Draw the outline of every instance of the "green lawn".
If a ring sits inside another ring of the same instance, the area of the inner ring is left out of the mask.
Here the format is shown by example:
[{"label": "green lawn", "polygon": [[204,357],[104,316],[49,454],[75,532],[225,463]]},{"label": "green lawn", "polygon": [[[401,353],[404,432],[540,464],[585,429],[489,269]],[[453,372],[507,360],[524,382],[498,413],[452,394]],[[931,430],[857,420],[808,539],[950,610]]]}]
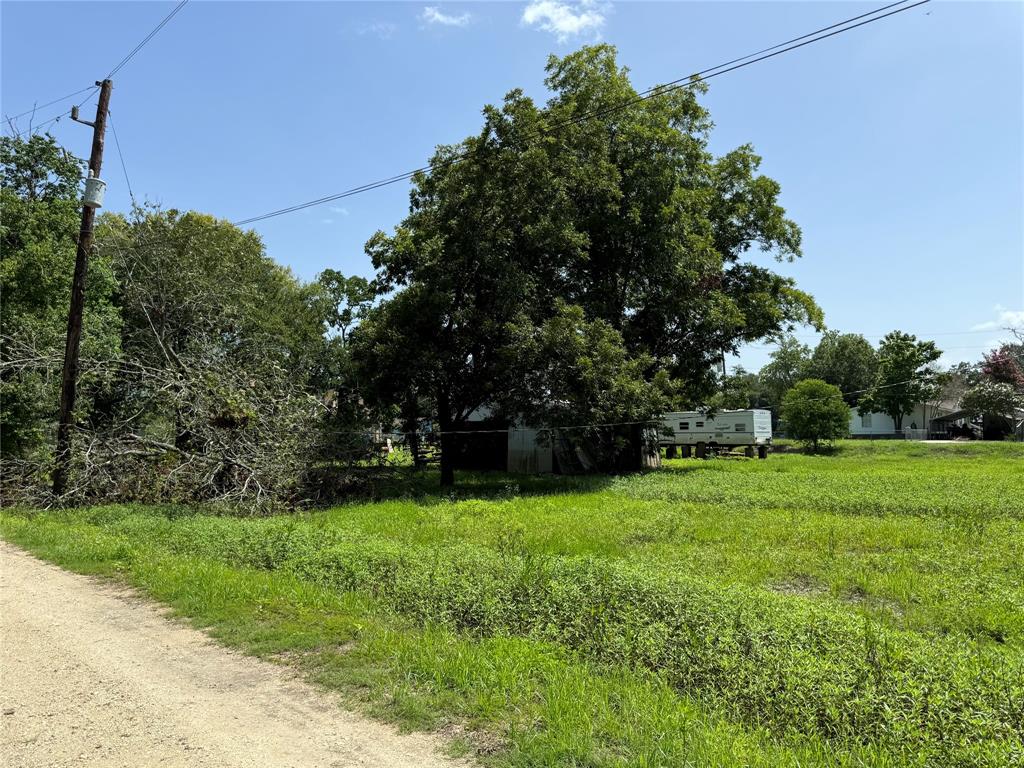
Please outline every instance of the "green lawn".
[{"label": "green lawn", "polygon": [[499,766],[1024,765],[1024,446],[1008,444],[942,445],[848,442],[833,456],[774,455],[767,459],[671,460],[661,471],[615,478],[463,477],[452,495],[430,490],[435,479],[407,477],[387,490],[388,499],[288,517],[245,519],[174,508],[107,507],[61,512],[6,511],[0,519],[2,536],[71,569],[114,576],[133,582],[230,645],[301,668],[311,679],[341,692],[353,705],[412,727],[444,729],[454,747]]}]

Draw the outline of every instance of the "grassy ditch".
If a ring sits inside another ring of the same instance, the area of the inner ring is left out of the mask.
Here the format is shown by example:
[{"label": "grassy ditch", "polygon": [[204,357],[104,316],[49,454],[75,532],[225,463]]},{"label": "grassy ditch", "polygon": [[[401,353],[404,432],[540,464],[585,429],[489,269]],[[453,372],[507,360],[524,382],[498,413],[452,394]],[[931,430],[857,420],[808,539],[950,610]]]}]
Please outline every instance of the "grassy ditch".
[{"label": "grassy ditch", "polygon": [[[439,718],[468,729],[463,743],[495,764],[656,765],[1003,765],[1024,759],[1024,557],[1024,454],[1011,445],[974,450],[855,445],[833,457],[774,456],[768,461],[676,461],[660,472],[592,483],[514,482],[469,499],[425,495],[286,518],[246,520],[171,509],[116,507],[46,514],[7,513],[1,522],[4,536],[73,569],[121,574],[250,653],[288,655],[314,678],[409,724],[436,728]],[[276,596],[262,602],[248,583]]]}]

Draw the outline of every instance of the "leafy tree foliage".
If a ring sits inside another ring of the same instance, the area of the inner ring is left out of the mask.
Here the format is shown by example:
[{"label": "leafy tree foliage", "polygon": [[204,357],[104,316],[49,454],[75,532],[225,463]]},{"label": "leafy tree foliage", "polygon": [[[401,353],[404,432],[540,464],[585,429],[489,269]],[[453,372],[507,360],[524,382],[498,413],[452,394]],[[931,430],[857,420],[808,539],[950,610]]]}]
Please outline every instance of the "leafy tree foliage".
[{"label": "leafy tree foliage", "polygon": [[782,418],[785,422],[788,434],[794,438],[811,446],[813,451],[817,451],[821,443],[827,443],[846,436],[848,432],[849,410],[838,387],[818,379],[804,379],[796,384],[786,393],[782,405]]},{"label": "leafy tree foliage", "polygon": [[1024,408],[1024,390],[1019,389],[1007,382],[995,380],[989,377],[985,377],[964,393],[960,404],[961,408],[975,416],[998,416],[1003,417],[1013,414],[1015,410]]},{"label": "leafy tree foliage", "polygon": [[759,382],[767,399],[776,409],[780,407],[786,392],[800,380],[806,377],[810,359],[810,348],[789,334],[779,340],[777,349],[770,355],[770,362],[763,367],[759,373]]},{"label": "leafy tree foliage", "polygon": [[844,398],[849,406],[854,407],[858,404],[864,391],[871,387],[875,379],[878,364],[876,352],[868,341],[860,334],[841,334],[836,331],[830,331],[825,333],[812,354],[807,370],[809,376],[823,380],[838,387],[844,394]]},{"label": "leafy tree foliage", "polygon": [[[428,397],[442,431],[455,428],[480,405],[500,400],[505,408],[526,412],[548,393],[531,389],[514,348],[527,328],[555,330],[579,307],[588,332],[616,331],[630,364],[608,359],[608,370],[631,371],[641,382],[667,381],[679,404],[703,402],[714,390],[713,362],[745,342],[780,333],[798,323],[821,324],[821,309],[792,282],[747,258],[764,252],[786,260],[800,256],[800,231],[778,204],[779,184],[758,174],[760,158],[746,145],[716,159],[708,149],[711,119],[697,99],[701,85],[640,101],[612,47],[600,44],[548,62],[546,83],[554,95],[543,108],[513,89],[500,107],[486,106],[482,131],[458,145],[439,147],[429,172],[414,176],[409,215],[390,236],[379,232],[367,244],[381,290],[392,294],[357,331],[354,351],[372,383],[369,390],[396,403]],[[549,364],[572,370],[578,362],[570,346]],[[581,400],[581,410],[572,420],[597,417]],[[442,457],[442,480],[452,479]]]},{"label": "leafy tree foliage", "polygon": [[97,246],[116,267],[124,325],[123,349],[130,358],[149,365],[162,365],[188,350],[191,344],[205,344],[216,339],[223,357],[248,365],[257,361],[278,365],[298,376],[305,374],[321,340],[325,319],[314,310],[327,311],[309,298],[310,293],[294,276],[267,256],[259,236],[205,214],[173,210],[151,210],[130,221],[118,215],[104,215],[97,230]]},{"label": "leafy tree foliage", "polygon": [[319,354],[314,355],[308,383],[313,390],[323,394],[328,411],[325,426],[326,435],[323,444],[329,458],[334,461],[345,460],[366,453],[370,448],[370,427],[393,421],[393,412],[368,408],[363,398],[351,352],[351,334],[367,313],[375,297],[375,287],[362,276],[346,276],[331,268],[322,272],[314,283],[307,287],[309,306],[315,317],[322,320],[324,337]]},{"label": "leafy tree foliage", "polygon": [[1012,431],[1016,423],[1016,411],[1024,408],[1024,344],[1004,344],[999,349],[984,355],[979,372],[972,372],[960,401],[960,407],[983,420],[985,438],[998,438]]},{"label": "leafy tree foliage", "polygon": [[[511,354],[517,357],[513,369],[519,372],[525,392],[537,393],[533,398],[512,397],[510,403],[503,403],[504,394],[496,391],[494,401],[504,412],[518,412],[530,423],[554,425],[632,425],[666,409],[671,397],[669,377],[660,371],[651,382],[643,376],[653,363],[646,355],[630,357],[620,333],[603,320],[587,320],[581,307],[557,301],[554,315],[537,327],[526,325],[519,329],[521,336],[512,343]],[[603,426],[566,430],[562,438],[577,443],[599,467],[609,469],[620,465],[620,452],[629,446],[622,436],[630,431]]]},{"label": "leafy tree foliage", "polygon": [[312,287],[312,300],[316,306],[318,313],[323,316],[329,334],[338,337],[343,344],[347,342],[351,331],[365,313],[375,298],[375,288],[367,279],[360,276],[346,276],[334,269],[328,269],[319,274],[317,280]]},{"label": "leafy tree foliage", "polygon": [[1006,384],[1017,390],[1024,391],[1024,342],[1015,344],[1004,344],[997,350],[983,355],[982,370],[984,375],[996,382]]},{"label": "leafy tree foliage", "polygon": [[521,372],[527,392],[545,393],[525,403],[517,398],[512,404],[533,422],[557,425],[578,423],[625,422],[645,419],[668,406],[669,382],[664,374],[649,383],[642,375],[652,362],[644,356],[630,357],[620,333],[603,320],[588,321],[581,307],[558,302],[554,314],[539,327],[527,326],[521,329],[523,336],[512,345],[513,353],[520,356],[515,365]]},{"label": "leafy tree foliage", "polygon": [[861,398],[858,410],[863,413],[884,412],[892,418],[897,431],[901,431],[903,417],[912,411],[914,407],[935,397],[937,372],[933,365],[942,354],[932,341],[918,341],[915,336],[898,331],[893,331],[884,337],[878,348],[878,368],[870,391]]},{"label": "leafy tree foliage", "polygon": [[[33,135],[25,139],[0,137],[0,170],[2,174],[0,240],[3,257],[0,267],[0,396],[0,450],[6,457],[23,456],[37,448],[47,449],[59,402],[59,375],[51,375],[62,363],[79,222],[79,191],[83,163],[65,152],[49,135]],[[83,322],[82,357],[90,362],[83,365],[77,414],[83,418],[92,407],[92,396],[104,388],[109,378],[107,363],[118,355],[120,319],[114,303],[115,283],[110,259],[101,253],[92,257],[87,275],[88,292]]]},{"label": "leafy tree foliage", "polygon": [[764,392],[760,377],[757,373],[748,372],[741,366],[736,366],[732,373],[720,378],[719,391],[707,399],[707,404],[710,410],[742,409],[755,408],[768,408],[772,406]]},{"label": "leafy tree foliage", "polygon": [[61,148],[50,134],[33,134],[24,139],[17,137],[0,137],[0,180],[3,188],[22,200],[30,202],[77,202],[84,162]]},{"label": "leafy tree foliage", "polygon": [[[159,424],[167,424],[171,434],[160,435],[180,449],[195,447],[198,438],[180,410],[182,399],[168,396],[171,390],[155,393],[140,384],[153,371],[174,372],[185,391],[204,378],[221,394],[199,398],[208,409],[192,421],[239,425],[252,418],[234,405],[247,398],[212,371],[235,371],[239,379],[278,381],[304,390],[314,361],[322,354],[325,307],[311,300],[309,290],[266,255],[259,236],[202,213],[151,209],[130,221],[116,214],[103,215],[97,230],[97,247],[113,265],[119,285],[118,301],[123,321],[121,345],[126,365],[122,367],[115,393],[105,405],[102,416],[113,423],[128,410],[160,432]],[[198,399],[187,402],[192,412]]]}]

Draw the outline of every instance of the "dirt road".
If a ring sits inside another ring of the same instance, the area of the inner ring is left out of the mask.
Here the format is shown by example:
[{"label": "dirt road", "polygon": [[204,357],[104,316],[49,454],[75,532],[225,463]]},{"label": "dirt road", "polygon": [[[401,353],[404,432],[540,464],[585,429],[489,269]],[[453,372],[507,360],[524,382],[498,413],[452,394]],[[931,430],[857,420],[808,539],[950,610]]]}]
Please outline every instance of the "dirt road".
[{"label": "dirt road", "polygon": [[216,645],[203,634],[164,617],[158,609],[128,591],[57,569],[0,541],[0,763],[8,768],[44,766],[215,766],[219,768],[353,766],[420,767],[456,765],[438,753],[438,741],[424,735],[400,735],[392,728],[341,710],[333,698],[291,677],[284,668],[242,656]]}]

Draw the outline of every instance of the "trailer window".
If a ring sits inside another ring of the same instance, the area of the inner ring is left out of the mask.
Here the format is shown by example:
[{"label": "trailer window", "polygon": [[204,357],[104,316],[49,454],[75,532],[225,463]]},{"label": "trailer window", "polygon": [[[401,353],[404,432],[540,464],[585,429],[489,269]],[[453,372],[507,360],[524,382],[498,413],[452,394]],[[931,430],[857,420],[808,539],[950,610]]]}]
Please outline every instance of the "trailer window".
[{"label": "trailer window", "polygon": [[735,431],[740,432],[746,431],[745,430],[745,425],[741,423],[737,423],[735,426]]},{"label": "trailer window", "polygon": [[699,428],[704,426],[704,422],[702,421],[697,421],[695,426]]},{"label": "trailer window", "polygon": [[689,428],[689,423],[687,422],[680,422],[679,425],[679,429],[682,430],[688,430]]}]

